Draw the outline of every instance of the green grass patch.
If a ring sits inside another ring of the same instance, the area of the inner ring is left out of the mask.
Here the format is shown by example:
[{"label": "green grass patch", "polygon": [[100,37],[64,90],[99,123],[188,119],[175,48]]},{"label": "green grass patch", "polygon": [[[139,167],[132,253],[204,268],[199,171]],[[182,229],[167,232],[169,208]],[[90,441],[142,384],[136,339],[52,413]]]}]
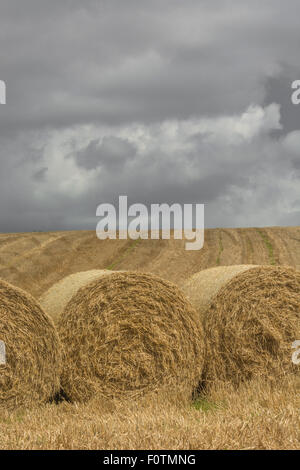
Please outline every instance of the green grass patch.
[{"label": "green grass patch", "polygon": [[267,248],[270,262],[271,265],[276,265],[276,262],[274,256],[274,250],[271,242],[264,232],[260,231],[262,230],[257,229],[257,230],[264,242]]},{"label": "green grass patch", "polygon": [[192,403],[192,407],[196,409],[197,410],[205,412],[205,413],[210,412],[217,411],[225,408],[225,404],[220,402],[221,403],[216,403],[210,400],[206,397],[199,397]]},{"label": "green grass patch", "polygon": [[224,249],[222,241],[221,232],[219,235],[219,250],[216,262],[217,265],[220,265],[220,258],[222,253]]}]

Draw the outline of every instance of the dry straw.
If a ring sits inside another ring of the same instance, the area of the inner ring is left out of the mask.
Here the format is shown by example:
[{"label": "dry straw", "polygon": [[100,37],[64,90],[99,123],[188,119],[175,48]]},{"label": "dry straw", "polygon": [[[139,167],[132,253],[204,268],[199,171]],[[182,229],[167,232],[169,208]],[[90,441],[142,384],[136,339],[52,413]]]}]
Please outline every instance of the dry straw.
[{"label": "dry straw", "polygon": [[235,265],[233,266],[223,266],[206,269],[196,273],[187,280],[182,287],[184,293],[197,310],[201,320],[203,320],[205,314],[213,298],[219,291],[221,287],[222,287],[235,276],[240,273],[248,270],[251,268],[256,267],[256,265]]},{"label": "dry straw", "polygon": [[0,335],[2,355],[0,367],[0,408],[9,409],[20,406],[29,406],[50,400],[59,392],[60,386],[61,360],[61,349],[60,342],[52,322],[33,298],[22,290],[0,280]]},{"label": "dry straw", "polygon": [[[198,311],[203,323],[206,340],[206,355],[205,376],[207,384],[218,381],[230,381],[236,385],[255,377],[261,377],[273,382],[282,378],[290,373],[299,373],[299,368],[292,363],[291,356],[291,346],[294,340],[300,338],[300,273],[290,267],[254,266],[243,266],[221,267],[200,272],[185,285],[184,289],[187,293],[190,285],[189,299],[198,307]],[[208,290],[201,300],[201,290],[205,288],[206,278],[208,283]],[[199,291],[196,296],[197,278]]]},{"label": "dry straw", "polygon": [[111,398],[121,398],[136,397],[169,386],[169,394],[184,389],[190,396],[198,384],[202,371],[204,360],[204,351],[202,327],[197,321],[195,311],[178,288],[174,285],[153,275],[134,272],[118,272],[105,276],[80,289],[68,304],[58,322],[58,330],[65,349],[66,363],[62,376],[62,386],[65,394],[73,401],[85,401],[96,395]]},{"label": "dry straw", "polygon": [[39,301],[42,307],[53,320],[56,323],[60,315],[70,300],[82,286],[83,287],[92,281],[98,279],[98,278],[112,273],[110,270],[88,270],[90,271],[78,272],[67,276],[52,286],[40,297]]}]

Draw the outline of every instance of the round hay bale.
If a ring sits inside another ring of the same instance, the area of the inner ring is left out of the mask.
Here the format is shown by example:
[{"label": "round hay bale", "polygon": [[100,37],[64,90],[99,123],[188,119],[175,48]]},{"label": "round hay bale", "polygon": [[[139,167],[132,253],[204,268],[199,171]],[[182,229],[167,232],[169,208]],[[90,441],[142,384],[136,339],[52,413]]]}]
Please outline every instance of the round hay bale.
[{"label": "round hay bale", "polygon": [[73,401],[85,401],[96,395],[101,395],[109,398],[136,397],[170,385],[170,392],[184,388],[191,395],[197,386],[201,376],[204,360],[204,342],[202,328],[197,322],[195,310],[176,286],[153,275],[135,272],[116,272],[108,276],[104,276],[80,289],[67,305],[58,322],[58,330],[66,353],[66,363],[62,376],[62,388],[67,397]]},{"label": "round hay bale", "polygon": [[111,274],[114,271],[106,270],[88,270],[90,271],[78,272],[65,277],[50,287],[39,299],[39,301],[42,307],[53,320],[56,323],[59,317],[70,300],[82,286],[83,287],[92,281],[97,279],[102,276]]},{"label": "round hay bale", "polygon": [[183,284],[182,289],[185,294],[199,314],[200,320],[203,320],[204,316],[214,297],[223,286],[236,275],[240,273],[248,270],[257,266],[258,265],[234,265],[232,266],[225,266],[215,267],[203,270],[194,274]]},{"label": "round hay bale", "polygon": [[20,289],[0,280],[0,392],[0,408],[10,409],[20,406],[29,406],[50,400],[60,391],[61,359],[61,344],[52,322],[44,312],[34,298]]},{"label": "round hay bale", "polygon": [[230,381],[236,385],[255,377],[260,377],[273,382],[291,373],[299,373],[299,366],[294,365],[292,361],[292,344],[295,340],[300,339],[300,273],[291,267],[274,266],[259,266],[249,268],[236,274],[228,281],[224,283],[220,274],[218,291],[214,295],[203,317],[203,322],[206,340],[206,354],[205,377],[208,384],[217,381]]}]

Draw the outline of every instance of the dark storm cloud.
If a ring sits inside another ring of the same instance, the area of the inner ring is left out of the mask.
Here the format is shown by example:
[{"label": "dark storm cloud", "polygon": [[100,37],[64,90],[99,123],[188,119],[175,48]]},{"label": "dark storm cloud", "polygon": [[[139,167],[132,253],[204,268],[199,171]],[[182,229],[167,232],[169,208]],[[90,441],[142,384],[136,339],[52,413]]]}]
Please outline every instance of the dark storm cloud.
[{"label": "dark storm cloud", "polygon": [[[261,102],[264,93],[263,78],[272,72],[280,58],[289,56],[292,63],[298,59],[298,43],[297,2],[289,1],[289,8],[282,9],[278,0],[268,8],[268,2],[231,1],[199,2],[193,1],[137,2],[129,0],[126,5],[120,1],[84,2],[26,0],[20,3],[14,0],[2,2],[0,39],[2,45],[0,53],[1,73],[8,86],[8,104],[4,115],[0,115],[1,129],[8,132],[17,129],[70,126],[74,124],[91,122],[122,123],[134,120],[146,122],[173,117],[184,118],[194,115],[208,115],[241,111],[252,102]],[[279,27],[285,31],[287,40],[277,31]]]},{"label": "dark storm cloud", "polygon": [[[298,134],[288,135],[300,129],[299,108],[290,105],[290,82],[299,78],[299,1],[291,0],[283,4],[281,0],[184,0],[154,0],[150,2],[143,0],[88,0],[84,2],[75,0],[2,0],[0,7],[0,78],[7,84],[7,105],[0,105],[0,231],[95,227],[95,209],[100,202],[117,201],[118,194],[127,194],[132,202],[207,202],[207,225],[276,224],[284,220],[297,222],[298,146]],[[274,109],[264,116],[264,110],[271,102],[280,104],[282,130],[278,125]],[[201,129],[174,131],[172,122],[179,123],[186,121],[187,128],[193,128],[193,118]],[[124,132],[128,127],[141,125],[145,127],[140,135],[134,129]],[[250,105],[258,105],[257,112],[246,114]],[[164,121],[167,131],[163,137],[160,127]],[[283,210],[291,210],[291,214],[283,214]],[[207,125],[200,119],[210,119]]]},{"label": "dark storm cloud", "polygon": [[128,140],[112,136],[105,136],[100,144],[99,139],[92,140],[85,148],[77,152],[73,156],[79,166],[88,169],[94,169],[100,166],[104,166],[113,171],[121,171],[128,160],[133,159],[136,153],[136,148]]},{"label": "dark storm cloud", "polygon": [[33,180],[38,181],[43,181],[45,177],[46,173],[48,169],[47,167],[44,167],[34,172],[33,177],[32,175]]}]

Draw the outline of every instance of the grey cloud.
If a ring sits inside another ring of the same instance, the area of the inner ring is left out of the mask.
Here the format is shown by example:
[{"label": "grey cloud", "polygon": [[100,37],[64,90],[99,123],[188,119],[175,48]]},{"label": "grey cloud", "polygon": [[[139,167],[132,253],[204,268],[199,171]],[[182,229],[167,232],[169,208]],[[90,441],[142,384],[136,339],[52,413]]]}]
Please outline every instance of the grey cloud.
[{"label": "grey cloud", "polygon": [[35,181],[43,181],[45,178],[46,174],[48,170],[47,166],[42,168],[34,172],[33,176],[32,176]]},{"label": "grey cloud", "polygon": [[[282,139],[291,131],[300,129],[299,109],[290,103],[290,82],[299,78],[299,20],[300,6],[298,0],[291,0],[282,8],[282,0],[218,0],[212,1],[180,0],[127,0],[88,0],[84,2],[75,0],[2,0],[0,16],[0,78],[7,83],[7,106],[0,105],[0,231],[76,228],[95,228],[95,208],[102,202],[116,202],[119,194],[128,194],[130,202],[207,202],[207,226],[253,224],[299,223],[296,189],[298,181],[298,156],[282,144]],[[242,144],[209,143],[203,133],[190,142],[192,149],[174,152],[157,147],[141,155],[130,141],[117,135],[120,127],[132,124],[158,125],[165,120],[184,120],[193,117],[209,117],[213,119],[240,114],[252,104],[263,105],[275,102],[281,105],[282,130],[274,130]],[[88,126],[105,126],[109,129],[106,133],[75,149],[68,158],[52,135],[64,136],[72,128],[83,134]],[[279,201],[282,197],[292,212],[285,215]]]},{"label": "grey cloud", "polygon": [[[194,115],[215,115],[240,111],[252,102],[261,103],[264,96],[264,78],[273,71],[280,59],[290,57],[291,63],[298,60],[298,25],[297,21],[298,3],[293,0],[289,1],[289,8],[282,9],[279,0],[272,2],[245,1],[210,2],[180,1],[151,2],[151,6],[146,2],[127,1],[126,6],[120,1],[81,2],[27,0],[21,3],[14,0],[5,0],[0,22],[1,40],[5,46],[0,51],[1,74],[7,83],[8,103],[5,113],[0,115],[1,130],[8,133],[19,130],[39,128],[61,128],[89,122],[103,122],[114,124],[133,121],[152,122],[172,117],[185,118]],[[284,33],[278,34],[279,26]]]},{"label": "grey cloud", "polygon": [[117,171],[122,169],[128,160],[133,159],[136,154],[137,150],[127,139],[111,136],[105,136],[101,142],[96,139],[91,141],[86,148],[75,153],[74,157],[78,165],[89,170],[90,169],[94,169],[100,166],[104,166],[107,169],[113,171]]}]

